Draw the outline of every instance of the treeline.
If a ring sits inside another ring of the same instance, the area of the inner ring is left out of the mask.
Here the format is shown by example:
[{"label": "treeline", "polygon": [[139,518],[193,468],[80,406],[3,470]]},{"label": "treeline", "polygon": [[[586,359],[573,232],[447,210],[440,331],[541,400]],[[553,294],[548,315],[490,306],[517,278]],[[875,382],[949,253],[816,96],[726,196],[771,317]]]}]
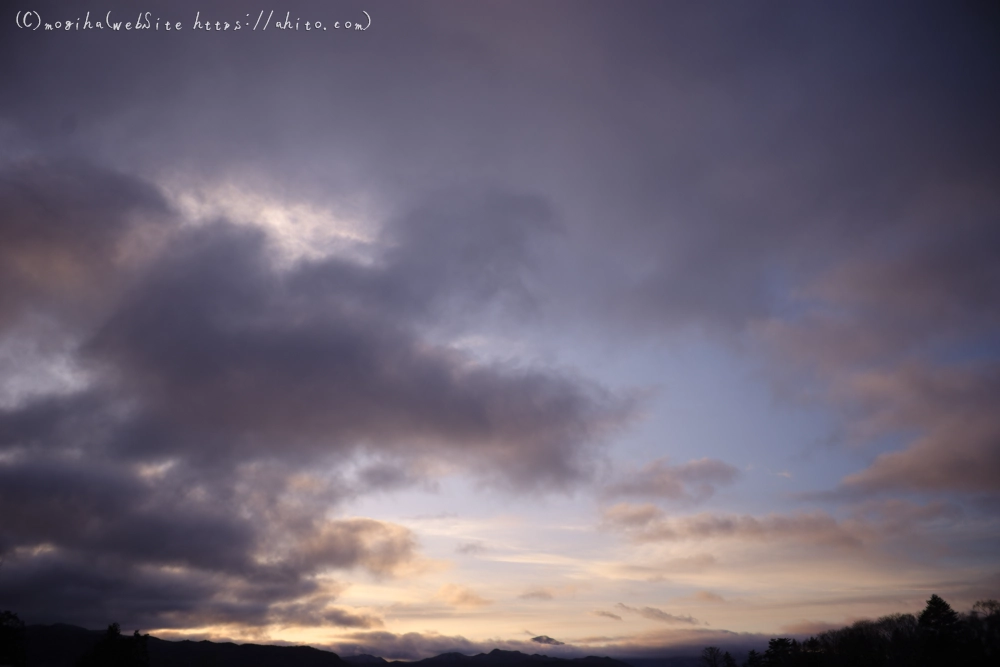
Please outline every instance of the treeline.
[{"label": "treeline", "polygon": [[15,667],[20,667],[26,664],[25,639],[25,626],[23,622],[15,613],[3,610],[0,614],[0,665],[11,665]]},{"label": "treeline", "polygon": [[[122,636],[118,623],[112,623],[103,636],[75,661],[75,667],[149,667],[148,644],[150,635],[141,635],[137,629],[132,636]],[[26,629],[22,620],[14,612],[4,611],[0,613],[0,667],[25,667],[29,664],[26,649]]]},{"label": "treeline", "polygon": [[87,652],[76,662],[76,667],[149,667],[148,647],[149,635],[141,635],[137,629],[132,636],[126,637],[121,635],[119,623],[113,623],[108,628],[104,636]]},{"label": "treeline", "polygon": [[[990,667],[1000,664],[1000,602],[993,600],[978,601],[969,613],[959,614],[939,596],[933,594],[918,617],[911,614],[894,614],[874,620],[863,620],[841,629],[828,631],[801,642],[786,638],[771,638],[765,652],[751,651],[742,665],[746,667]],[[728,653],[716,647],[706,647],[701,656],[702,667],[738,667],[737,661]]]}]

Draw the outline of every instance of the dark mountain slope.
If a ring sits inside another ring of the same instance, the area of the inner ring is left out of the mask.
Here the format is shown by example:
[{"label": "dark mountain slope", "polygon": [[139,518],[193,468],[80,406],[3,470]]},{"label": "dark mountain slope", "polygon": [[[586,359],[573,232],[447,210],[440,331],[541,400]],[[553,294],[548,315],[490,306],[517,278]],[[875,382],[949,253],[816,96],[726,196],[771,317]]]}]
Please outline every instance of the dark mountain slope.
[{"label": "dark mountain slope", "polygon": [[[334,653],[304,646],[284,646],[184,641],[166,641],[150,636],[148,644],[149,667],[349,667]],[[62,624],[44,626],[27,626],[26,631],[26,648],[28,667],[73,667],[79,658],[101,640],[105,633]]]},{"label": "dark mountain slope", "polygon": [[283,646],[183,641],[176,642],[161,640],[151,637],[149,643],[150,667],[347,667],[335,653],[306,646]]},{"label": "dark mountain slope", "polygon": [[25,647],[28,667],[71,667],[79,657],[96,644],[104,634],[102,630],[89,630],[76,626],[63,624],[46,625],[30,625],[25,628]]},{"label": "dark mountain slope", "polygon": [[458,653],[448,653],[418,661],[409,664],[424,667],[561,667],[629,667],[624,663],[610,658],[590,656],[584,658],[568,659],[558,658],[537,654],[530,655],[516,651],[507,651],[495,649],[489,653],[470,656]]},{"label": "dark mountain slope", "polygon": [[[148,645],[149,667],[375,667],[379,665],[399,665],[404,663],[386,661],[382,658],[368,655],[356,656],[343,660],[335,653],[304,646],[283,646],[185,641],[168,641],[149,636]],[[26,627],[26,650],[29,667],[74,667],[78,659],[99,642],[106,633],[63,624],[45,626],[35,625]],[[456,653],[448,653],[407,664],[424,667],[630,667],[625,663],[609,658],[593,657],[567,659],[496,649],[491,652],[472,656]]]},{"label": "dark mountain slope", "polygon": [[388,661],[381,657],[374,656],[367,654],[361,654],[353,656],[342,656],[342,660],[357,666],[372,666],[385,665]]}]

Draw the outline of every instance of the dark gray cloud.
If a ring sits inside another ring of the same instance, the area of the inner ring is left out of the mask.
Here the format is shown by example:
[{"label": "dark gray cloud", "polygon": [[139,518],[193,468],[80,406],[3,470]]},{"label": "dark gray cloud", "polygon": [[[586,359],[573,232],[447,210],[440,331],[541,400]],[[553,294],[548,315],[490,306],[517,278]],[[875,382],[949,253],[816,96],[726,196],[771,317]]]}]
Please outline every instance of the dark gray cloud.
[{"label": "dark gray cloud", "polygon": [[370,628],[379,624],[378,618],[330,606],[339,592],[334,584],[319,582],[314,575],[331,570],[364,569],[377,576],[389,575],[415,558],[415,542],[408,529],[368,519],[322,520],[310,511],[289,507],[274,489],[239,490],[239,484],[254,481],[251,474],[227,484],[225,479],[210,485],[202,474],[172,469],[156,480],[109,462],[26,458],[0,466],[0,505],[6,518],[0,530],[0,546],[7,557],[0,585],[6,598],[34,622],[65,621],[98,627],[110,617],[124,618],[147,627],[172,627],[233,622],[251,625],[306,622]]},{"label": "dark gray cloud", "polygon": [[271,623],[289,626],[305,626],[309,627],[326,626],[334,626],[344,628],[359,628],[366,629],[383,627],[384,623],[381,618],[369,614],[357,613],[348,609],[333,607],[326,604],[326,600],[320,600],[320,603],[312,602],[275,605],[270,608],[268,618]]},{"label": "dark gray cloud", "polygon": [[[274,438],[281,438],[285,454],[330,452],[363,446],[406,454],[444,450],[485,472],[492,471],[523,487],[544,481],[562,483],[586,474],[585,447],[594,434],[613,427],[628,415],[628,406],[595,386],[550,373],[477,364],[456,351],[422,341],[397,311],[348,281],[313,283],[313,290],[323,289],[322,301],[298,290],[300,273],[285,278],[267,267],[260,234],[220,224],[181,237],[122,304],[85,348],[94,364],[105,364],[117,392],[142,398],[147,416],[205,437],[189,441],[187,454],[201,458],[266,455]],[[378,282],[384,273],[374,268],[362,281]],[[149,454],[163,455],[156,441],[151,441]],[[171,439],[167,447],[186,447]],[[352,307],[355,300],[365,302],[364,308]]]},{"label": "dark gray cloud", "polygon": [[565,643],[552,638],[546,635],[532,637],[531,641],[540,644],[553,646],[557,646],[564,645]]},{"label": "dark gray cloud", "polygon": [[98,303],[103,303],[116,286],[115,281],[139,259],[137,243],[142,232],[153,233],[168,215],[168,204],[155,187],[107,169],[102,169],[81,161],[51,161],[38,159],[0,167],[0,328],[6,328],[26,310],[51,316],[84,315]]},{"label": "dark gray cloud", "polygon": [[232,519],[226,506],[213,508],[212,504],[179,498],[174,502],[158,501],[156,485],[146,483],[128,470],[106,463],[98,464],[82,460],[51,460],[25,457],[26,461],[10,463],[0,467],[3,490],[0,494],[6,517],[2,535],[14,545],[54,544],[64,549],[99,552],[107,556],[160,564],[245,572],[252,569],[249,550],[254,538],[252,526]]},{"label": "dark gray cloud", "polygon": [[[1,549],[8,559],[0,589],[28,618],[103,624],[108,614],[147,626],[171,627],[228,621],[252,625],[313,623],[377,628],[380,619],[331,605],[338,595],[315,577],[324,571],[358,569],[386,578],[417,559],[415,538],[401,527],[369,519],[327,519],[324,512],[348,496],[424,481],[427,461],[437,457],[500,484],[526,489],[562,488],[586,477],[602,432],[615,428],[629,413],[629,403],[580,378],[548,371],[479,362],[423,333],[425,319],[458,306],[481,305],[520,290],[512,279],[545,208],[530,198],[487,196],[449,214],[430,207],[386,230],[390,251],[372,266],[334,257],[279,268],[261,231],[223,221],[189,226],[143,181],[88,166],[31,162],[8,166],[1,195],[9,212],[0,225],[15,251],[4,255],[3,270],[19,273],[6,311],[12,337],[24,335],[27,309],[42,307],[61,322],[67,353],[83,371],[82,388],[26,395],[0,409]],[[74,273],[40,291],[30,280],[50,279],[49,261]],[[132,219],[155,216],[155,234],[137,237]],[[77,313],[79,288],[101,292]],[[66,584],[94,567],[78,589]],[[120,592],[100,599],[112,585]]]}]

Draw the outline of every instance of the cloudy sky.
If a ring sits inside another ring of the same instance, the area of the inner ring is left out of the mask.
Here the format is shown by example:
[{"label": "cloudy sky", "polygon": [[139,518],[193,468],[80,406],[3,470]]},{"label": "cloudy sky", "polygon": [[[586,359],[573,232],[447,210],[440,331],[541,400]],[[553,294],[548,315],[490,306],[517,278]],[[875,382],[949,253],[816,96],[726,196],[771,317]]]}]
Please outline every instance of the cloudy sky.
[{"label": "cloudy sky", "polygon": [[[0,46],[0,601],[30,623],[68,622],[98,629],[113,621],[160,636],[291,642],[404,658],[505,647],[562,654],[650,655],[783,633],[810,632],[892,612],[916,611],[935,592],[961,610],[1000,591],[1000,13],[992,3],[290,1],[253,5],[233,0],[36,2],[5,7]],[[150,29],[125,31],[138,15]]]}]

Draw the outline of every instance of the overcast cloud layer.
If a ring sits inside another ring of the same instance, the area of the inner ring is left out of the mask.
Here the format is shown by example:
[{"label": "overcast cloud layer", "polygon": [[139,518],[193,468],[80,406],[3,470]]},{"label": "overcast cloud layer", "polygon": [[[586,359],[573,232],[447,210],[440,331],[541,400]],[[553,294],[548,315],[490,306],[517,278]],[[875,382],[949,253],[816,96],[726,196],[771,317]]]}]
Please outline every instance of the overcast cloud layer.
[{"label": "overcast cloud layer", "polygon": [[[24,30],[4,14],[0,51],[0,238],[0,603],[31,623],[68,622],[97,628],[115,621],[163,635],[301,642],[400,659],[499,647],[556,653],[674,654],[708,643],[742,648],[784,628],[827,628],[862,616],[914,610],[934,591],[960,607],[999,594],[1000,410],[1000,48],[1000,12],[985,5],[882,3],[285,2],[274,13],[327,24],[327,30],[194,31],[193,19],[253,22],[261,8],[223,0],[143,4],[153,20],[181,21],[182,31]],[[100,7],[46,1],[36,8],[44,23],[112,13],[133,21],[137,4],[110,0]],[[368,31],[333,28],[334,21],[368,22]]]}]

